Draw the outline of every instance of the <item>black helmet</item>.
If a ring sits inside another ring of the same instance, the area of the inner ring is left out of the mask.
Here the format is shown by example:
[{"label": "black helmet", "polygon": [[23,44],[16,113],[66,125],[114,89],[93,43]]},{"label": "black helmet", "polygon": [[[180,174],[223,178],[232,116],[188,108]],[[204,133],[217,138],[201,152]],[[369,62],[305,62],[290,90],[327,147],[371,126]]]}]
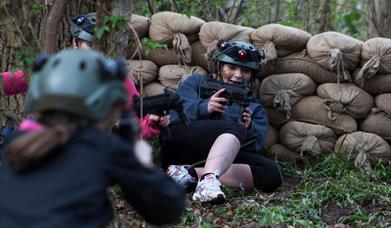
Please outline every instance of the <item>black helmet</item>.
[{"label": "black helmet", "polygon": [[89,120],[95,121],[103,119],[113,105],[121,102],[125,103],[127,99],[127,93],[123,84],[123,81],[126,75],[126,67],[122,61],[108,59],[98,52],[94,51],[88,51],[77,49],[66,49],[50,57],[44,57],[38,58],[35,65],[27,102],[27,111],[33,112],[56,111],[67,113],[83,117]]},{"label": "black helmet", "polygon": [[220,62],[228,63],[245,67],[250,69],[254,71],[254,73],[259,73],[261,70],[261,62],[264,57],[264,53],[262,50],[258,50],[255,46],[248,42],[240,40],[233,40],[229,41],[219,40],[217,44],[217,50],[214,54],[212,58],[217,68]]},{"label": "black helmet", "polygon": [[72,36],[77,38],[91,43],[94,40],[93,31],[96,25],[96,12],[92,12],[85,15],[81,15],[77,14],[72,16],[71,19],[71,24],[70,31]]}]

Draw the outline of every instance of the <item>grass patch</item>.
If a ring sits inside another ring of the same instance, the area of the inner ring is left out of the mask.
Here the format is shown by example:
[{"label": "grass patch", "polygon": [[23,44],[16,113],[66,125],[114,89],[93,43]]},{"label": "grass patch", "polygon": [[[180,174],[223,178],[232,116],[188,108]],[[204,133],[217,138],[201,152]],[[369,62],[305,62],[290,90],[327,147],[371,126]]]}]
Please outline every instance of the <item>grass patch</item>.
[{"label": "grass patch", "polygon": [[[284,185],[275,193],[267,194],[256,191],[248,192],[230,189],[224,189],[227,195],[228,202],[221,205],[210,205],[189,201],[187,211],[175,227],[206,227],[227,226],[231,227],[246,226],[255,227],[283,225],[287,224],[296,227],[324,227],[328,225],[343,224],[362,227],[391,227],[391,166],[378,164],[370,174],[357,169],[349,162],[345,162],[342,158],[330,155],[319,158],[317,163],[302,170],[297,170],[293,165],[286,163],[281,163],[286,179]],[[125,213],[132,214],[132,216],[122,217],[122,222],[131,221],[133,226],[144,226],[148,227],[136,213],[128,213],[133,210],[129,206],[121,211],[117,211],[118,214]]]}]

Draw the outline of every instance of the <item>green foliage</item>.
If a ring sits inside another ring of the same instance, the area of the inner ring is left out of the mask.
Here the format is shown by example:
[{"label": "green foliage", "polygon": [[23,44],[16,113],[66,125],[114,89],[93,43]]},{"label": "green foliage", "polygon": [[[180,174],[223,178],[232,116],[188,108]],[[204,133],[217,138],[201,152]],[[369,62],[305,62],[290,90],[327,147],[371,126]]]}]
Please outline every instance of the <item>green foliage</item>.
[{"label": "green foliage", "polygon": [[21,69],[25,69],[30,68],[33,64],[35,60],[35,57],[36,53],[34,49],[35,48],[28,47],[26,48],[25,48],[16,52],[16,55],[17,67]]},{"label": "green foliage", "polygon": [[103,25],[100,27],[95,27],[94,32],[95,36],[99,39],[101,39],[104,34],[109,32],[113,30],[124,28],[126,25],[127,27],[127,22],[125,18],[122,16],[118,16],[113,15],[109,16],[105,16],[104,18]]},{"label": "green foliage", "polygon": [[29,9],[33,16],[34,15],[39,15],[43,12],[44,12],[45,7],[44,6],[43,4],[37,3],[33,3],[30,9]]},{"label": "green foliage", "polygon": [[[319,21],[321,15],[318,12],[321,0],[304,1],[300,0],[277,1],[269,0],[262,1],[256,0],[247,0],[242,2],[241,7],[235,21],[230,23],[256,28],[269,23],[277,23],[302,29],[307,31],[313,34],[316,33],[315,28]],[[328,29],[346,34],[361,40],[365,40],[366,36],[365,29],[365,20],[363,9],[363,5],[367,3],[366,0],[354,0],[340,1],[332,0],[330,3],[330,19],[327,24]],[[207,21],[213,21],[217,19],[216,16],[218,11],[221,10],[228,14],[230,9],[225,7],[228,2],[227,0],[196,1],[190,0],[181,0],[176,2],[179,13],[189,16],[195,16]],[[135,1],[135,14],[151,16],[148,6],[147,1]],[[156,1],[156,8],[158,12],[167,11],[172,11],[171,1],[167,0],[161,1]],[[279,3],[279,9],[277,13],[277,3]]]},{"label": "green foliage", "polygon": [[[326,219],[333,213],[339,213],[331,224],[340,223],[366,227],[386,227],[391,225],[389,218],[390,214],[385,208],[391,208],[391,189],[388,184],[391,177],[390,166],[378,165],[374,168],[374,173],[370,174],[357,169],[350,163],[339,157],[331,155],[320,158],[318,163],[303,170],[297,170],[290,164],[283,162],[282,166],[287,178],[293,178],[299,181],[297,185],[283,187],[279,192],[273,194],[249,193],[225,189],[229,200],[229,207],[222,205],[213,206],[215,217],[221,217],[227,225],[238,226],[254,222],[259,226],[274,226],[280,223],[285,223],[297,227],[322,227],[331,222]],[[195,218],[194,211],[190,211],[184,215],[181,225],[192,226]],[[203,220],[196,226],[209,225],[210,221]],[[203,205],[194,203],[194,207],[204,209]],[[371,209],[370,203],[374,205]]]},{"label": "green foliage", "polygon": [[146,45],[147,47],[146,51],[145,52],[146,55],[148,55],[152,49],[153,50],[160,48],[167,50],[168,50],[168,46],[165,44],[161,44],[155,41],[151,40],[150,39],[145,37],[145,38],[142,39],[142,43]]}]

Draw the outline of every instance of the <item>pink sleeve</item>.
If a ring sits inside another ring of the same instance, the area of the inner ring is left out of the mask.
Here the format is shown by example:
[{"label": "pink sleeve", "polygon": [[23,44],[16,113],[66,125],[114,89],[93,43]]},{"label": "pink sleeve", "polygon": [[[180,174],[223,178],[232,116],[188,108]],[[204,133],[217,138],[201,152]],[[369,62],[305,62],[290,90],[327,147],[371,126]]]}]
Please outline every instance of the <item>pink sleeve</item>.
[{"label": "pink sleeve", "polygon": [[133,81],[129,75],[125,77],[124,84],[124,85],[127,91],[128,95],[128,100],[126,106],[127,109],[131,109],[133,104],[133,97],[135,96],[139,96],[139,94],[137,90]]},{"label": "pink sleeve", "polygon": [[19,126],[18,129],[19,130],[23,132],[38,132],[43,130],[44,128],[45,127],[34,120],[32,119],[24,119]]},{"label": "pink sleeve", "polygon": [[152,126],[149,121],[148,115],[141,119],[140,118],[139,122],[141,129],[141,135],[142,139],[147,140],[148,140],[154,137],[159,135],[160,134],[160,130],[159,127]]},{"label": "pink sleeve", "polygon": [[8,95],[13,95],[21,93],[27,92],[28,86],[27,82],[24,77],[25,76],[23,71],[21,70],[17,70],[19,71],[16,71],[12,74],[10,71],[1,73],[0,74],[2,76],[3,84],[3,89],[5,94]]}]

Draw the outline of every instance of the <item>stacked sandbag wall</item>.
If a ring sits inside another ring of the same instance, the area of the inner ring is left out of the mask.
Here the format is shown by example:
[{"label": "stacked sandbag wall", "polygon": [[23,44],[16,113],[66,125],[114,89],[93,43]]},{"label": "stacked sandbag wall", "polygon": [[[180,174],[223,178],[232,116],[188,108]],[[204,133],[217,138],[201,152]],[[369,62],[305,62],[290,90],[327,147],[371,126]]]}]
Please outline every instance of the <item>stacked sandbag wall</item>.
[{"label": "stacked sandbag wall", "polygon": [[[150,49],[146,43],[141,43],[139,54],[128,55],[130,71],[137,76],[137,81],[143,80],[143,95],[148,96],[162,93],[164,88],[175,90],[180,82],[193,72],[206,75],[213,71],[213,65],[206,60],[215,52],[217,40],[243,39],[250,42],[265,52],[265,58],[262,64],[262,71],[256,78],[254,92],[269,113],[269,133],[265,145],[265,152],[279,159],[299,163],[303,165],[323,154],[341,152],[344,145],[349,145],[348,155],[357,157],[352,159],[358,167],[367,169],[377,162],[389,162],[391,158],[391,106],[389,101],[391,97],[391,39],[381,38],[373,38],[365,42],[337,32],[326,32],[313,35],[300,29],[278,24],[269,24],[256,28],[252,28],[215,21],[206,22],[198,18],[185,16],[170,12],[162,12],[145,19],[148,29],[137,28],[140,37],[145,37],[166,46],[167,48]],[[371,140],[375,146],[361,146],[365,140]],[[133,61],[143,62],[142,67]],[[137,16],[137,25],[142,24]],[[129,52],[135,53],[133,46]]]}]

